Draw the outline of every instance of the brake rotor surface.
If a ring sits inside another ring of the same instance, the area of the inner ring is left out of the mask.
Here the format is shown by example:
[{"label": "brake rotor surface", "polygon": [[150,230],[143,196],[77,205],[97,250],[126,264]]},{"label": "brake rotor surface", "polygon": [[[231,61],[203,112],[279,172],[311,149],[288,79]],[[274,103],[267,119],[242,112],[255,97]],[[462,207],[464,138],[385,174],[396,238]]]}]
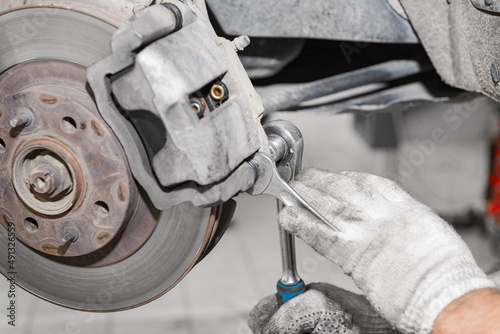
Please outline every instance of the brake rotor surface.
[{"label": "brake rotor surface", "polygon": [[[113,311],[139,306],[164,294],[182,279],[203,255],[217,226],[222,208],[200,209],[186,203],[159,213],[133,180],[122,148],[112,132],[100,116],[87,90],[85,68],[109,54],[112,35],[126,20],[95,7],[67,2],[51,2],[50,6],[45,5],[25,6],[0,14],[0,114],[0,222],[6,227],[13,222],[16,228],[15,269],[7,268],[7,261],[0,261],[0,269],[3,274],[14,271],[18,285],[40,297],[60,305],[76,309],[94,311]],[[7,259],[8,236],[6,228],[0,228],[1,257]]]}]

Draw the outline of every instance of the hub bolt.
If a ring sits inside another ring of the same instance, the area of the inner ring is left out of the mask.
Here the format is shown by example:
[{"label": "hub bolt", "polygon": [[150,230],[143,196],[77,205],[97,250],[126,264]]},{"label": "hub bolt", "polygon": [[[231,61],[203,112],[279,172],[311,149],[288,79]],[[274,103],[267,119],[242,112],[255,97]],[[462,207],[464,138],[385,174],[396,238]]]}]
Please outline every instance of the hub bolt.
[{"label": "hub bolt", "polygon": [[33,117],[31,111],[25,108],[22,108],[16,112],[16,116],[10,120],[9,124],[10,124],[12,128],[16,128],[25,127],[29,126],[32,122],[33,121]]},{"label": "hub bolt", "polygon": [[40,167],[33,170],[30,175],[30,183],[36,193],[41,194],[51,194],[55,191],[56,187],[56,183],[53,176],[53,173],[49,168]]},{"label": "hub bolt", "polygon": [[72,242],[72,243],[77,241],[79,237],[79,231],[72,227],[70,227],[66,229],[63,234],[63,240],[64,244],[69,243],[67,242]]},{"label": "hub bolt", "polygon": [[56,197],[62,194],[71,192],[73,186],[71,176],[65,165],[57,159],[49,155],[43,155],[37,157],[34,161],[34,166],[29,175],[29,183],[33,191],[40,195],[42,195],[51,199]]}]

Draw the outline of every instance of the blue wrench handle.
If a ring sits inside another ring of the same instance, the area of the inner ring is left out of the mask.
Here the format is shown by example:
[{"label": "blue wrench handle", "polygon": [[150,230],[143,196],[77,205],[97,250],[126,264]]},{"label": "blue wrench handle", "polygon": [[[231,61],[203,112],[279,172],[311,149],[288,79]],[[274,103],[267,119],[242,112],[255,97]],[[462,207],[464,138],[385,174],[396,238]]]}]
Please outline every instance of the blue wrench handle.
[{"label": "blue wrench handle", "polygon": [[281,282],[281,280],[279,280],[277,284],[277,288],[278,294],[277,293],[278,301],[278,305],[280,306],[297,296],[305,292],[306,291],[306,287],[303,281],[301,279],[299,283],[298,283],[294,285],[286,285]]}]

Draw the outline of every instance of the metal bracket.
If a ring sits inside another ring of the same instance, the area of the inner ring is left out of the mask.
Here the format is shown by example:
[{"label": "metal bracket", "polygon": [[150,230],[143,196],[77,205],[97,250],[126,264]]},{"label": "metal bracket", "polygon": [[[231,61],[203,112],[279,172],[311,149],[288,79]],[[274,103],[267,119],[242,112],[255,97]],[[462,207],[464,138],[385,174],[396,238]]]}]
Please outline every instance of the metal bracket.
[{"label": "metal bracket", "polygon": [[[112,41],[112,54],[89,68],[87,72],[88,81],[93,90],[99,111],[119,140],[125,151],[134,177],[147,193],[156,208],[163,210],[184,202],[190,202],[197,206],[209,206],[222,203],[253,185],[255,173],[245,160],[263,147],[267,147],[267,140],[260,124],[263,107],[261,102],[237,57],[233,44],[227,40],[217,37],[210,24],[191,1],[171,0],[171,4],[155,5],[139,13],[130,23],[115,34]],[[221,76],[231,93],[224,104],[200,119],[193,108],[192,94],[203,94],[203,90]]]}]

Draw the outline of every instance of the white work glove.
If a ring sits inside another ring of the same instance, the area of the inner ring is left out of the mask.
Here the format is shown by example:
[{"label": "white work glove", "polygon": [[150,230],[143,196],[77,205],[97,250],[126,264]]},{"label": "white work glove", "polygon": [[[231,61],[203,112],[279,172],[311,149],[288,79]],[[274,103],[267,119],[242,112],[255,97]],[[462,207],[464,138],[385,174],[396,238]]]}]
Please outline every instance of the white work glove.
[{"label": "white work glove", "polygon": [[270,295],[259,302],[251,312],[248,323],[254,334],[316,334],[325,333],[334,334],[338,333],[347,334],[394,334],[399,333],[384,319],[378,314],[364,297],[344,290],[329,284],[315,283],[307,286],[307,291],[286,303],[279,308],[276,294]]},{"label": "white work glove", "polygon": [[351,276],[358,287],[365,293],[367,298],[383,317],[401,331],[407,333],[430,333],[437,315],[451,302],[473,290],[494,287],[492,283],[476,264],[467,246],[451,227],[428,208],[411,197],[392,181],[374,175],[351,172],[334,173],[312,169],[301,173],[292,185],[305,199],[342,232],[336,232],[324,225],[307,211],[294,207],[285,208],[280,215],[280,223],[288,231],[298,236],[322,255],[342,267],[345,273]]}]

